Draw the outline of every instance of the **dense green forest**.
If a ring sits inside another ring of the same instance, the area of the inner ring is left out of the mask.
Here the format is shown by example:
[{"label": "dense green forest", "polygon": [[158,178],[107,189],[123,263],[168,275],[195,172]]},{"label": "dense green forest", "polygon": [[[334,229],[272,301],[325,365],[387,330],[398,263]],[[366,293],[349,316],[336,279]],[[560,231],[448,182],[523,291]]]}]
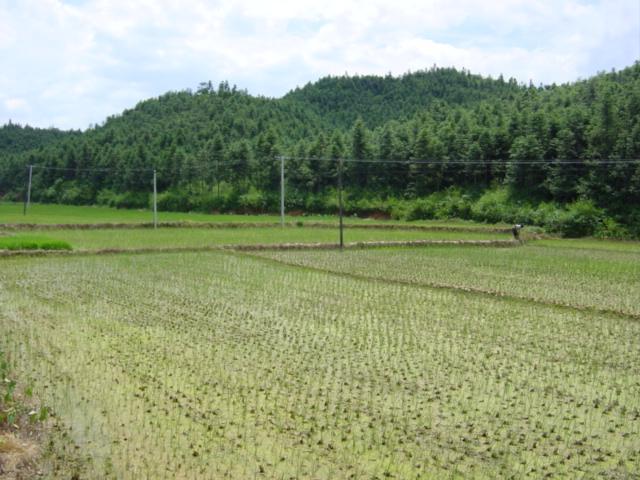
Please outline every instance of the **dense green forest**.
[{"label": "dense green forest", "polygon": [[44,129],[33,128],[29,126],[24,126],[16,125],[10,121],[0,129],[0,153],[2,154],[23,152],[45,146],[63,138],[70,138],[76,135],[80,135],[80,132],[68,132],[59,130],[54,128]]},{"label": "dense green forest", "polygon": [[573,235],[640,236],[640,101],[640,61],[633,66],[569,84],[541,86],[519,84],[514,80],[492,79],[449,68],[433,68],[396,77],[356,76],[328,77],[295,90],[278,99],[255,97],[224,82],[216,86],[204,81],[194,90],[172,92],[150,99],[83,132],[43,130],[9,124],[0,129],[0,195],[8,199],[23,199],[28,164],[34,165],[33,200],[82,204],[99,203],[125,207],[148,206],[153,168],[157,169],[160,208],[175,210],[227,211],[277,211],[279,186],[279,155],[286,156],[287,208],[311,213],[335,212],[338,159],[343,159],[347,213],[360,215],[381,214],[410,219],[456,217],[487,221],[518,221]]}]

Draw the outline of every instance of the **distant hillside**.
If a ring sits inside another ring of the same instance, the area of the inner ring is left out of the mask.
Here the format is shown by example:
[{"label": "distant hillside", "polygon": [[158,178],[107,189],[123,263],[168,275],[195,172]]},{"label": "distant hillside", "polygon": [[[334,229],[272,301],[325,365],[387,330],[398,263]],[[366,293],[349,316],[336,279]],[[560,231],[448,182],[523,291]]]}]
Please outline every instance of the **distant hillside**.
[{"label": "distant hillside", "polygon": [[[0,195],[18,199],[24,192],[25,165],[34,164],[34,200],[71,203],[106,203],[127,206],[147,205],[150,177],[141,171],[156,168],[164,208],[177,209],[226,210],[242,208],[261,210],[275,208],[280,175],[277,155],[289,155],[286,171],[289,208],[324,212],[333,209],[334,197],[329,194],[336,184],[337,158],[345,159],[344,180],[352,199],[362,199],[362,210],[368,210],[368,199],[417,199],[452,187],[476,193],[503,185],[522,202],[568,204],[582,198],[615,214],[620,221],[640,223],[640,164],[631,160],[640,159],[640,61],[621,71],[600,74],[571,84],[546,86],[518,85],[514,80],[491,79],[452,69],[432,69],[399,76],[326,77],[277,99],[254,97],[223,82],[215,87],[209,82],[201,83],[196,90],[173,92],[147,100],[85,132],[63,132],[8,125],[0,129]],[[452,215],[469,215],[469,209],[459,208]],[[436,210],[423,210],[421,216],[439,215]],[[220,184],[225,200],[217,192]]]},{"label": "distant hillside", "polygon": [[513,79],[506,83],[501,77],[495,80],[450,68],[433,68],[428,70],[405,74],[399,77],[389,75],[382,77],[369,75],[357,76],[326,77],[290,92],[285,98],[306,106],[320,116],[329,126],[339,128],[350,128],[357,118],[361,117],[369,128],[379,126],[391,120],[407,120],[417,113],[428,109],[435,104],[441,103],[450,106],[471,106],[487,100],[511,99],[524,88]]},{"label": "distant hillside", "polygon": [[53,128],[45,129],[33,128],[29,126],[23,126],[9,122],[0,128],[0,154],[18,153],[46,146],[69,136],[76,136],[80,132],[66,132]]}]

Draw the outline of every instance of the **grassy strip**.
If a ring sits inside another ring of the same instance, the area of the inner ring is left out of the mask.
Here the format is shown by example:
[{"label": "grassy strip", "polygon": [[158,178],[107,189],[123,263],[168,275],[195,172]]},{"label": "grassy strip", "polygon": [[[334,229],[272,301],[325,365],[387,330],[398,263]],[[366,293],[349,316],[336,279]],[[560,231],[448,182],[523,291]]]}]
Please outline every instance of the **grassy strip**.
[{"label": "grassy strip", "polygon": [[[320,250],[335,250],[340,248],[339,243],[268,243],[266,244],[225,244],[195,247],[162,247],[81,249],[62,251],[40,250],[22,250],[0,251],[0,257],[36,256],[67,255],[93,255],[126,254],[175,253],[188,253],[207,252],[223,250],[232,250],[248,252],[255,251]],[[344,248],[351,250],[356,249],[402,247],[445,246],[474,246],[497,247],[511,247],[523,245],[519,242],[510,240],[412,240],[407,241],[370,241],[345,243]]]},{"label": "grassy strip", "polygon": [[[225,228],[207,229],[177,228],[153,230],[147,229],[107,230],[69,230],[47,231],[48,237],[66,241],[78,249],[125,249],[182,247],[195,248],[219,245],[268,244],[297,243],[337,243],[339,236],[337,229],[317,228],[302,228],[258,227],[256,228]],[[344,242],[379,241],[448,240],[509,240],[510,236],[503,234],[480,232],[443,232],[391,230],[378,230],[353,228],[344,231]]]},{"label": "grassy strip", "polygon": [[64,240],[54,239],[46,237],[36,236],[21,236],[14,236],[0,237],[0,251],[5,250],[13,251],[36,250],[71,250],[72,248],[70,244]]},{"label": "grassy strip", "polygon": [[[511,230],[505,227],[476,225],[440,225],[418,224],[384,223],[347,223],[343,226],[348,229],[398,230],[415,231],[493,233],[509,234]],[[50,224],[28,223],[10,223],[0,224],[0,229],[7,230],[91,230],[114,229],[149,229],[154,228],[153,222],[141,222],[139,223],[66,223]],[[282,226],[277,222],[249,222],[243,221],[231,222],[227,221],[221,222],[193,222],[178,221],[174,222],[161,222],[156,225],[160,228],[189,228],[212,229],[245,228],[273,228]],[[313,221],[309,222],[301,221],[285,222],[284,226],[288,228],[298,227],[336,229],[340,227],[337,223]]]},{"label": "grassy strip", "polygon": [[[118,209],[100,206],[81,206],[46,204],[32,204],[25,217],[22,203],[0,202],[0,223],[15,225],[82,224],[105,224],[142,223],[151,225],[152,215],[150,210]],[[210,214],[175,212],[159,212],[159,221],[164,224],[169,223],[278,223],[280,219],[279,215],[265,214],[254,215],[240,214]],[[508,224],[487,224],[458,219],[442,220],[418,220],[409,222],[397,220],[380,220],[348,216],[344,219],[347,224],[367,225],[372,223],[390,225],[423,225],[433,227],[455,227],[468,230],[503,229],[509,228]],[[326,223],[333,224],[337,223],[337,215],[307,215],[301,216],[285,215],[286,222],[294,224],[298,222]]]}]

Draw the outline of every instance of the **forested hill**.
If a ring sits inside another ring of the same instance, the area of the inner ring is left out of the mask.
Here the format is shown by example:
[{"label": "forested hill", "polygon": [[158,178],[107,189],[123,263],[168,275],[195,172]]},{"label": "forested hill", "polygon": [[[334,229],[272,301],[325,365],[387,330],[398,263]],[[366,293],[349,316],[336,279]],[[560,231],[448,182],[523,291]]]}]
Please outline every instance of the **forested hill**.
[{"label": "forested hill", "polygon": [[[34,200],[76,203],[100,202],[124,206],[147,205],[150,179],[139,171],[156,168],[164,208],[215,210],[268,210],[277,208],[279,169],[275,156],[297,157],[287,161],[288,207],[310,211],[331,211],[335,208],[336,158],[345,158],[345,182],[352,211],[389,210],[398,202],[413,201],[446,190],[450,199],[454,188],[467,207],[449,210],[429,207],[414,216],[452,215],[470,217],[469,197],[474,202],[484,194],[502,188],[498,201],[509,206],[526,203],[532,223],[545,223],[533,214],[540,205],[565,206],[580,199],[605,210],[621,223],[640,223],[640,168],[637,162],[619,162],[640,158],[640,61],[633,66],[566,85],[537,86],[477,76],[465,71],[434,68],[397,77],[349,76],[324,78],[277,99],[253,96],[227,84],[201,83],[195,91],[185,90],[147,100],[87,131],[68,133],[8,125],[0,129],[0,196],[22,198],[26,166],[34,163]],[[523,218],[519,209],[517,215],[478,215],[481,220]],[[349,159],[386,161],[382,163],[348,162]]]},{"label": "forested hill", "polygon": [[0,154],[5,153],[18,153],[46,146],[67,137],[78,136],[80,132],[68,131],[62,131],[55,128],[44,129],[34,128],[27,126],[23,127],[11,122],[0,128]]},{"label": "forested hill", "polygon": [[314,83],[310,83],[287,94],[285,98],[307,106],[321,117],[328,125],[338,128],[350,128],[359,116],[369,128],[376,127],[392,120],[408,120],[417,113],[435,106],[472,106],[486,100],[494,101],[513,98],[522,89],[513,78],[506,83],[501,76],[496,80],[449,68],[433,68],[429,70],[410,73],[397,77],[390,75],[384,77],[368,75],[360,76],[325,77]]}]

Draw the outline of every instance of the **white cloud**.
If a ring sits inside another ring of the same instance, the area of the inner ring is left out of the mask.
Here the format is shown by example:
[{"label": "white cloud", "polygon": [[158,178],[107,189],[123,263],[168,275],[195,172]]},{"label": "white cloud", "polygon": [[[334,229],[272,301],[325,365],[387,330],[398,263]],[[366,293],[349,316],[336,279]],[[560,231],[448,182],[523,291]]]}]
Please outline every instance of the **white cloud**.
[{"label": "white cloud", "polygon": [[[0,1],[0,53],[3,59],[0,88],[5,100],[0,103],[0,123],[10,119],[35,125],[83,128],[134,105],[139,100],[171,90],[193,87],[200,81],[210,79],[215,82],[226,79],[255,94],[281,95],[295,86],[328,74],[356,73],[397,74],[434,65],[464,67],[478,73],[514,77],[523,82],[564,82],[586,77],[599,70],[624,67],[640,57],[640,3],[635,0],[507,0],[492,2],[469,0],[379,0],[357,1],[338,0],[228,1],[187,0],[87,0],[70,3],[60,0]],[[10,108],[10,99],[22,99],[29,108]]]},{"label": "white cloud", "polygon": [[4,105],[7,111],[17,111],[27,109],[28,105],[27,101],[21,98],[9,98],[4,100]]}]

